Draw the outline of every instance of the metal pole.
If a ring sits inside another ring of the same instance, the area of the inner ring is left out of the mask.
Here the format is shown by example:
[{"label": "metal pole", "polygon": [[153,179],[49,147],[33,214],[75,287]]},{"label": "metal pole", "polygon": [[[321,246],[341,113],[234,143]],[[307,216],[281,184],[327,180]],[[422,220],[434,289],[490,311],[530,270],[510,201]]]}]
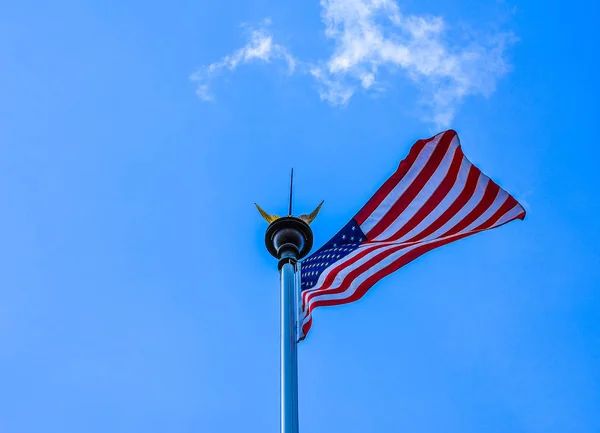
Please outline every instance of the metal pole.
[{"label": "metal pole", "polygon": [[283,265],[281,269],[281,350],[280,358],[281,385],[281,433],[298,433],[299,429],[298,414],[298,388],[297,355],[296,330],[296,296],[295,284],[296,280],[295,271],[295,264],[288,262]]},{"label": "metal pole", "polygon": [[296,287],[296,271],[297,261],[306,256],[312,247],[313,241],[313,235],[308,223],[299,218],[290,216],[277,219],[270,224],[265,235],[265,242],[267,249],[274,257],[278,258],[278,266],[280,273],[281,296],[280,301],[280,335],[281,339],[280,366],[281,379],[280,388],[281,405],[280,409],[281,415],[280,425],[282,433],[299,433],[298,410],[297,334],[298,287]]}]

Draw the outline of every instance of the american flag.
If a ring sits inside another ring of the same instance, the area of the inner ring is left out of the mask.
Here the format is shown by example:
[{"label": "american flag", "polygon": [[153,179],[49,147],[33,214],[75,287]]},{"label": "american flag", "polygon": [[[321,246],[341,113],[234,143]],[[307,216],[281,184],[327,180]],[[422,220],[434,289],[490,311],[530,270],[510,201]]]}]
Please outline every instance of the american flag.
[{"label": "american flag", "polygon": [[417,141],[395,172],[346,226],[321,248],[301,262],[301,290],[300,339],[304,339],[312,324],[312,313],[316,307],[345,304],[358,300],[378,281],[430,250],[479,232],[497,227],[516,219],[524,219],[526,211],[514,198],[485,175],[464,156],[457,133],[451,129],[430,138]]}]

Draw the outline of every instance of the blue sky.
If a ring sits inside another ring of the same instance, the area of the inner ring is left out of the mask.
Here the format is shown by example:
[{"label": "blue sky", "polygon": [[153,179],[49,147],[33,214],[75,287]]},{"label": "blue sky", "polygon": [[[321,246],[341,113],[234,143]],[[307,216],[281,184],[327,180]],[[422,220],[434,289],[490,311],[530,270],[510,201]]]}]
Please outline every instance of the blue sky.
[{"label": "blue sky", "polygon": [[600,432],[600,243],[598,190],[596,25],[599,7],[596,2],[435,0],[298,2],[254,1],[95,2],[79,1],[36,2],[25,0],[0,3],[0,383],[0,433],[130,432],[276,432],[279,414],[278,279],[276,264],[263,247],[265,224],[253,207],[254,200],[273,213],[285,211],[289,167],[296,167],[296,210],[306,213],[324,198],[325,204],[313,227],[318,247],[347,222],[389,175],[414,141],[450,126],[459,132],[466,156],[526,206],[527,220],[468,238],[425,255],[375,286],[359,303],[316,310],[312,332],[299,349],[301,430],[308,432],[561,432]]}]

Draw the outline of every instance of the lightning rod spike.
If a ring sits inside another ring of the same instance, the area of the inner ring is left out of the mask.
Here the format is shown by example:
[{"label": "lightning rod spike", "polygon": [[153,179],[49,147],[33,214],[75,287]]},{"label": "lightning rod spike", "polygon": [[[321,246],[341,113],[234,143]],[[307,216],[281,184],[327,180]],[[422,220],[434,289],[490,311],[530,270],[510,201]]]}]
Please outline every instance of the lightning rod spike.
[{"label": "lightning rod spike", "polygon": [[289,203],[289,216],[292,216],[292,209],[293,189],[293,173],[294,175],[293,167],[291,168],[290,183]]}]

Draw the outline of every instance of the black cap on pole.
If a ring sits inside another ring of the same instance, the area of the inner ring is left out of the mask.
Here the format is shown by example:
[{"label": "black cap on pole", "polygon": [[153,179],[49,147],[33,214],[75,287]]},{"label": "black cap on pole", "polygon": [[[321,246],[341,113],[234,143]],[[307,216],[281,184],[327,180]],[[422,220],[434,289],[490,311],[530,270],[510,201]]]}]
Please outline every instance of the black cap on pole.
[{"label": "black cap on pole", "polygon": [[311,229],[307,223],[298,218],[289,216],[278,219],[268,226],[265,236],[265,244],[269,253],[280,260],[279,266],[282,266],[283,262],[300,260],[309,253],[313,245],[313,234]]}]

